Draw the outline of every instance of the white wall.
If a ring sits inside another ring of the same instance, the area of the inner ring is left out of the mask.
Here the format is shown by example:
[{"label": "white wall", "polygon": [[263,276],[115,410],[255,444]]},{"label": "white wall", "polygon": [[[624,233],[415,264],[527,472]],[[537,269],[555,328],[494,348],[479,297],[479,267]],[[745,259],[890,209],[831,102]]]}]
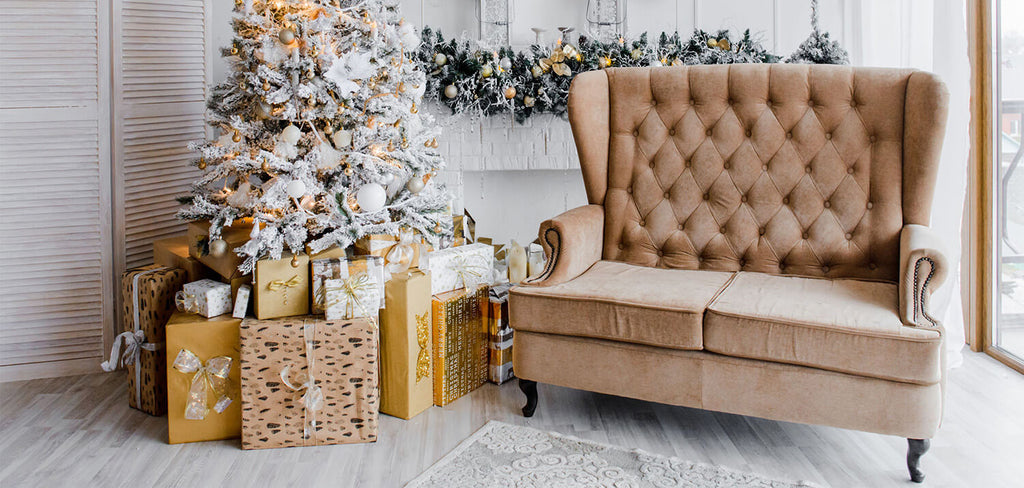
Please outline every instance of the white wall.
[{"label": "white wall", "polygon": [[[586,203],[577,157],[567,122],[554,116],[533,117],[526,125],[515,124],[508,116],[475,121],[445,116],[443,110],[437,109],[438,119],[445,127],[441,149],[447,160],[450,173],[441,176],[454,190],[478,222],[478,233],[504,242],[512,238],[528,242],[533,240],[540,222],[570,208]],[[792,52],[809,33],[810,0],[630,0],[628,7],[627,35],[678,30],[686,35],[697,27],[705,30],[730,29],[736,34],[749,27],[773,53],[786,55]],[[556,39],[558,26],[574,26],[578,32],[586,29],[586,0],[512,0],[515,10],[511,38],[514,46],[523,47],[534,41],[533,27],[546,28],[546,40]],[[407,20],[440,29],[449,37],[464,32],[475,39],[479,34],[476,10],[479,0],[400,0]],[[853,0],[821,0],[821,26],[846,45],[851,34],[848,19]],[[215,1],[213,40],[217,46],[229,45],[232,34],[229,21],[233,1]],[[216,59],[213,70],[214,80],[223,80],[228,68],[222,59]]]}]

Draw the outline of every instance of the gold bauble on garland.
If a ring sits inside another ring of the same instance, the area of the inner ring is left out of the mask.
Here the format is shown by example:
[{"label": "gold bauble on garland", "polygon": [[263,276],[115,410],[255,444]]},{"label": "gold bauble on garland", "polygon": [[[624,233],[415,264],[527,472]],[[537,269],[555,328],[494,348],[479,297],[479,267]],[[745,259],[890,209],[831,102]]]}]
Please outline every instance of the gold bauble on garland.
[{"label": "gold bauble on garland", "polygon": [[723,50],[728,51],[731,49],[731,45],[729,40],[725,38],[718,40],[718,47]]},{"label": "gold bauble on garland", "polygon": [[530,96],[526,96],[523,98],[523,102],[526,107],[533,107],[535,104],[535,98]]},{"label": "gold bauble on garland", "polygon": [[232,141],[236,143],[240,142],[242,140],[242,136],[238,130],[235,130],[233,135],[232,137]]},{"label": "gold bauble on garland", "polygon": [[508,86],[504,91],[504,97],[507,99],[511,99],[515,97],[516,95],[516,88],[513,86]]},{"label": "gold bauble on garland", "polygon": [[482,67],[480,71],[480,75],[484,78],[488,78],[493,75],[493,68],[488,64],[487,64]]},{"label": "gold bauble on garland", "polygon": [[718,47],[718,43],[717,39],[711,38],[706,41],[707,46],[711,48],[713,48]]}]

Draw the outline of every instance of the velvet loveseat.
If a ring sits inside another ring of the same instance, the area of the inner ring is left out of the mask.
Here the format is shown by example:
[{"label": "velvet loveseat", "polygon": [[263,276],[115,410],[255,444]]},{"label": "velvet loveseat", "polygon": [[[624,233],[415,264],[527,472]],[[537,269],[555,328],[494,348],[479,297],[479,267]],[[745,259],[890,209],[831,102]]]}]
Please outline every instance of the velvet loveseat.
[{"label": "velvet loveseat", "polygon": [[608,69],[578,75],[570,91],[569,113],[589,203],[542,223],[539,236],[550,258],[544,274],[510,292],[510,320],[514,330],[514,369],[528,400],[523,414],[531,417],[537,405],[537,382],[672,404],[787,421],[835,426],[909,438],[908,467],[914,482],[923,479],[918,463],[942,418],[945,370],[942,325],[929,313],[928,298],[948,272],[941,244],[927,226],[948,105],[945,87],[935,76],[922,71],[828,66],[750,64],[746,65]]}]

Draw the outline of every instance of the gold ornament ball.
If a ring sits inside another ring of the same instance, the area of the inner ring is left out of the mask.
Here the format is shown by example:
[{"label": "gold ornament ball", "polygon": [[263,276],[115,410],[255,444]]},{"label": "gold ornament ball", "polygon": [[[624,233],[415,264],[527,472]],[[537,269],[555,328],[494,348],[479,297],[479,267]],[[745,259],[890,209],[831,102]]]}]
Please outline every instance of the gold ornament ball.
[{"label": "gold ornament ball", "polygon": [[435,224],[434,231],[435,233],[439,233],[442,231],[442,227],[440,222],[438,222]]},{"label": "gold ornament ball", "polygon": [[242,137],[239,131],[235,130],[234,133],[232,137],[232,141],[237,143],[241,141]]},{"label": "gold ornament ball", "polygon": [[217,239],[210,242],[209,247],[210,255],[217,258],[221,257],[225,255],[228,247],[227,242],[222,239]]},{"label": "gold ornament ball", "polygon": [[410,109],[410,111],[413,115],[414,114],[418,113],[418,109],[415,103],[413,103]]},{"label": "gold ornament ball", "polygon": [[536,65],[534,65],[531,69],[531,74],[534,78],[538,78],[543,74],[543,70],[540,66]]},{"label": "gold ornament ball", "polygon": [[263,83],[262,87],[264,91],[269,91],[271,87],[271,86],[268,80],[265,80]]},{"label": "gold ornament ball", "polygon": [[706,43],[708,47],[714,48],[718,46],[718,42],[717,40],[712,38],[707,40]]},{"label": "gold ornament ball", "polygon": [[295,39],[295,32],[290,29],[283,29],[279,32],[278,36],[281,43],[286,44],[291,44]]},{"label": "gold ornament ball", "polygon": [[493,75],[493,68],[488,64],[486,65],[485,65],[481,68],[480,73],[483,78],[488,78]]},{"label": "gold ornament ball", "polygon": [[293,268],[298,268],[300,263],[299,259],[297,255],[293,255],[290,263]]},{"label": "gold ornament ball", "polygon": [[458,88],[453,84],[449,84],[451,85],[446,86],[444,90],[444,94],[448,99],[455,98],[458,94]]},{"label": "gold ornament ball", "polygon": [[507,99],[511,99],[515,97],[516,95],[516,88],[512,86],[508,86],[504,91],[504,97]]},{"label": "gold ornament ball", "polygon": [[237,55],[239,54],[239,50],[237,46],[232,46],[231,50],[231,54],[233,55]]},{"label": "gold ornament ball", "polygon": [[718,47],[723,50],[727,51],[731,49],[731,45],[728,39],[724,38],[718,41]]},{"label": "gold ornament ball", "polygon": [[328,125],[325,126],[323,131],[326,135],[330,135],[334,132],[333,127],[333,126],[328,124]]},{"label": "gold ornament ball", "polygon": [[397,87],[397,91],[400,93],[404,93],[406,90],[406,88],[403,82],[399,82],[398,86]]},{"label": "gold ornament ball", "polygon": [[530,96],[526,96],[523,98],[523,102],[526,107],[533,107],[535,104],[535,98]]},{"label": "gold ornament ball", "polygon": [[270,167],[269,163],[265,161],[265,162],[262,163],[261,168],[263,171],[269,173],[271,168]]},{"label": "gold ornament ball", "polygon": [[643,52],[641,49],[637,48],[637,49],[632,50],[631,55],[632,59],[634,60],[638,60],[643,56]]},{"label": "gold ornament ball", "polygon": [[201,158],[198,163],[198,165],[197,165],[199,169],[204,170],[207,166],[207,162],[206,164],[205,158]]}]

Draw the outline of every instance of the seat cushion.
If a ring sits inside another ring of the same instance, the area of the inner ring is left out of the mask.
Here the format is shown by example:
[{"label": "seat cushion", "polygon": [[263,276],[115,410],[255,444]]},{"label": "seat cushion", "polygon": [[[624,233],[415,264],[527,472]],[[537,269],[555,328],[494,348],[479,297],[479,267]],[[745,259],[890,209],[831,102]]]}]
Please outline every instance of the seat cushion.
[{"label": "seat cushion", "polygon": [[941,379],[940,359],[942,342],[939,329],[910,327],[902,324],[897,311],[897,284],[854,280],[831,280],[739,272],[708,308],[704,322],[704,349],[720,354],[807,366],[870,377],[920,384],[934,384]]},{"label": "seat cushion", "polygon": [[732,273],[704,271],[661,269],[637,266],[619,262],[600,261],[580,276],[570,281],[549,287],[518,286],[512,289],[510,299],[510,324],[514,329],[553,334],[599,338],[686,350],[702,349],[702,316],[707,306],[731,278]]}]

